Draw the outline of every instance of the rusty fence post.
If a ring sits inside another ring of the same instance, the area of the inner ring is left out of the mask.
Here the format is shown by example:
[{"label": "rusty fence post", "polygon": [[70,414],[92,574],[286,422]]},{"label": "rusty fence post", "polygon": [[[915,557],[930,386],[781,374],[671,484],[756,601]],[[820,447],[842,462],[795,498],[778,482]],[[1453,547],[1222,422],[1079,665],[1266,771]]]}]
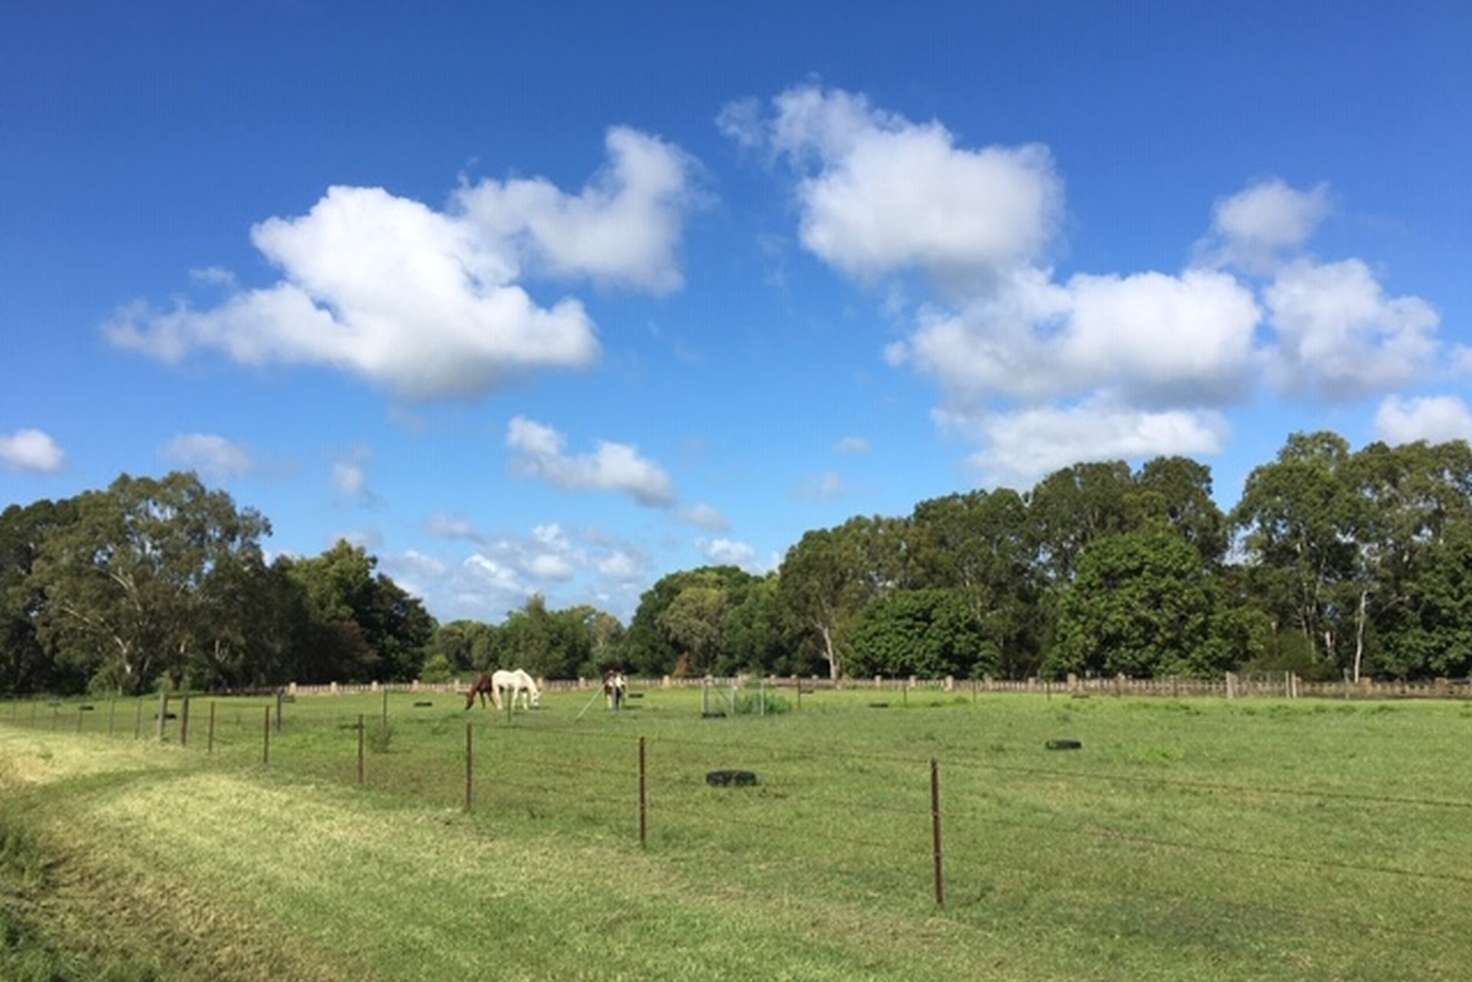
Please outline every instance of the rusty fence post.
[{"label": "rusty fence post", "polygon": [[938,767],[937,759],[932,757],[930,761],[930,777],[934,878],[934,888],[937,905],[944,907],[944,893],[941,820]]},{"label": "rusty fence post", "polygon": [[359,714],[357,729],[357,784],[361,787],[364,783],[364,755],[365,733],[365,719],[363,714]]},{"label": "rusty fence post", "polygon": [[473,741],[472,737],[473,731],[473,723],[466,723],[466,760],[465,783],[465,808],[467,812],[471,812],[473,805]]},{"label": "rusty fence post", "polygon": [[216,703],[212,700],[209,705],[209,711],[207,731],[207,754],[212,754],[213,750],[216,708]]},{"label": "rusty fence post", "polygon": [[639,841],[642,849],[647,843],[647,815],[646,742],[645,737],[640,736],[638,743],[639,780]]},{"label": "rusty fence post", "polygon": [[271,708],[269,705],[264,707],[263,726],[263,766],[269,766],[270,737],[271,729]]}]

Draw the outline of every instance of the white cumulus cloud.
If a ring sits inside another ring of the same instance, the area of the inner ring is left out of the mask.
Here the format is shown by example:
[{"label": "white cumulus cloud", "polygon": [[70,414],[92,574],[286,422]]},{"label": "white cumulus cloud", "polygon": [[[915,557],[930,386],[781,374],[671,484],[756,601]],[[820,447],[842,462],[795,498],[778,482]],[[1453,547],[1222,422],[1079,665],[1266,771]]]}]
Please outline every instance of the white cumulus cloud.
[{"label": "white cumulus cloud", "polygon": [[219,479],[243,476],[252,470],[253,462],[249,453],[245,448],[218,434],[192,433],[175,436],[160,449],[161,456],[169,462],[209,477]]},{"label": "white cumulus cloud", "polygon": [[1137,460],[1159,455],[1211,455],[1221,452],[1229,429],[1224,417],[1218,412],[1184,410],[1144,411],[1095,399],[1072,406],[1046,406],[973,415],[936,411],[941,426],[983,445],[970,460],[990,481],[1024,488],[1047,473],[1077,462],[1120,459]]},{"label": "white cumulus cloud", "polygon": [[1308,190],[1295,189],[1280,179],[1274,178],[1253,184],[1239,192],[1215,202],[1211,232],[1207,239],[1198,244],[1198,251],[1205,263],[1212,265],[1233,265],[1251,272],[1263,273],[1272,269],[1285,251],[1297,249],[1305,245],[1331,208],[1328,185],[1322,183]]},{"label": "white cumulus cloud", "polygon": [[652,507],[669,507],[674,501],[673,483],[668,474],[657,464],[641,455],[634,445],[600,440],[593,452],[573,455],[565,454],[566,437],[555,428],[517,415],[509,422],[506,439],[507,446],[518,452],[516,467],[523,473],[537,477],[555,486],[571,489],[587,488],[616,491],[628,494],[641,504]]},{"label": "white cumulus cloud", "polygon": [[460,188],[455,198],[470,223],[491,241],[517,241],[525,255],[554,275],[589,277],[598,281],[663,292],[680,287],[682,279],[676,254],[686,213],[699,197],[694,186],[695,161],[673,144],[627,127],[612,127],[606,135],[608,166],[576,195],[563,192],[545,178],[497,180],[488,179]]},{"label": "white cumulus cloud", "polygon": [[1374,429],[1378,438],[1393,446],[1423,440],[1434,444],[1462,439],[1472,443],[1472,411],[1464,400],[1455,396],[1444,395],[1407,399],[1395,396],[1387,397],[1381,404],[1374,418]]},{"label": "white cumulus cloud", "polygon": [[1075,275],[1062,285],[1052,283],[1041,270],[1024,272],[1002,288],[955,311],[928,309],[909,339],[892,345],[886,354],[892,363],[908,363],[937,379],[950,397],[969,399],[1000,395],[1036,401],[1104,388],[1130,399],[1155,405],[1181,399],[1219,403],[1243,398],[1255,358],[1254,334],[1262,315],[1251,291],[1227,273],[1189,269],[1179,276],[1147,271],[1126,276]]},{"label": "white cumulus cloud", "polygon": [[[674,146],[628,128],[613,128],[606,136],[610,165],[578,194],[569,196],[542,178],[462,185],[449,212],[373,187],[332,187],[304,216],[263,220],[250,231],[253,244],[282,275],[277,283],[262,288],[236,291],[215,307],[201,310],[181,301],[163,311],[138,302],[121,308],[103,327],[112,342],[174,363],[196,348],[216,348],[242,364],[318,364],[357,374],[410,399],[477,395],[528,369],[586,367],[600,354],[593,323],[578,298],[565,297],[543,306],[521,284],[526,275],[577,276],[658,291],[679,287],[681,278],[675,253],[684,217],[694,198],[690,185],[694,163]],[[211,283],[229,285],[222,270],[204,277]]]},{"label": "white cumulus cloud", "polygon": [[863,95],[803,84],[775,97],[770,115],[763,119],[748,100],[724,108],[717,122],[726,134],[747,147],[761,144],[790,161],[799,173],[800,239],[806,248],[846,274],[865,279],[908,269],[924,270],[943,283],[970,283],[1036,260],[1051,238],[1061,209],[1062,187],[1048,150],[1042,145],[965,147],[939,122],[918,123],[871,106]]},{"label": "white cumulus cloud", "polygon": [[1358,258],[1323,264],[1303,257],[1284,266],[1265,290],[1265,299],[1276,334],[1276,369],[1279,382],[1289,389],[1332,398],[1351,398],[1416,381],[1431,365],[1438,350],[1439,314],[1427,301],[1415,296],[1388,297],[1370,268]]},{"label": "white cumulus cloud", "polygon": [[59,471],[63,465],[65,454],[50,435],[40,429],[24,428],[7,435],[0,435],[0,461],[13,469],[45,473],[53,473]]}]

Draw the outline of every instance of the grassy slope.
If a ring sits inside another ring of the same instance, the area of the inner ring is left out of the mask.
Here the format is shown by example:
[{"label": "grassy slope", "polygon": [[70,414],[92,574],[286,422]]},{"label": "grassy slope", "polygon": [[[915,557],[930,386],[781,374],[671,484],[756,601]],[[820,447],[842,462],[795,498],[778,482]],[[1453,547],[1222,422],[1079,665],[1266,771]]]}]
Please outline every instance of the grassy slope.
[{"label": "grassy slope", "polygon": [[[401,699],[391,754],[369,756],[370,789],[353,789],[355,733],[338,728],[373,699],[305,699],[292,706],[269,773],[257,767],[260,709],[219,709],[216,756],[90,736],[0,728],[0,771],[9,822],[33,829],[59,862],[54,884],[27,910],[55,945],[127,958],[159,953],[166,974],[184,978],[712,977],[841,978],[1460,978],[1472,945],[1456,925],[1472,898],[1472,882],[1312,865],[1304,860],[1457,875],[1469,809],[1278,792],[1305,788],[1359,795],[1472,801],[1472,778],[1454,764],[1472,731],[1472,713],[1455,705],[1131,701],[911,696],[909,709],[867,710],[871,696],[821,695],[786,717],[699,722],[691,694],[654,692],[619,719],[596,711],[567,731],[584,699],[567,694],[509,726],[478,712],[476,814],[462,814],[464,715],[444,702],[417,712]],[[946,810],[948,909],[939,913],[929,899],[926,755],[940,756]],[[653,838],[645,853],[632,841],[634,736],[649,734]],[[764,786],[735,794],[704,788],[700,775],[713,766],[754,766]],[[1044,754],[1042,739],[1066,735],[1085,739],[1083,755]],[[196,702],[193,743],[203,738]]]}]

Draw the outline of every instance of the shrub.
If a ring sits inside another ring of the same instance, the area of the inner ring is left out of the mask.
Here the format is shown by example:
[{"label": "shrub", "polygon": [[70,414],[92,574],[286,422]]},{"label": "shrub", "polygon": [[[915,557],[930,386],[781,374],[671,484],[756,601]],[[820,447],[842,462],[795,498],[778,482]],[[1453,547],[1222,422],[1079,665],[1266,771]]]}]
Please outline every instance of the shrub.
[{"label": "shrub", "polygon": [[[763,713],[763,708],[762,704],[763,696],[760,692],[737,693],[734,705],[734,712],[739,715],[759,715]],[[785,713],[791,709],[791,705],[787,699],[770,690],[765,693],[765,714]]]},{"label": "shrub", "polygon": [[380,754],[389,752],[394,732],[392,724],[380,721],[369,726],[365,736],[366,747],[371,753]]}]

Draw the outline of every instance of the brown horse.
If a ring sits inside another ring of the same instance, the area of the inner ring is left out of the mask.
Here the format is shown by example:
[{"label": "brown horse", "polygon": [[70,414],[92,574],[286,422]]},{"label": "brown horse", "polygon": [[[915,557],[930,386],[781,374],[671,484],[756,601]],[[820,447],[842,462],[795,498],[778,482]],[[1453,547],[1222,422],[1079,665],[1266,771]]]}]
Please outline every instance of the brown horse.
[{"label": "brown horse", "polygon": [[469,711],[474,705],[476,696],[479,695],[483,708],[486,703],[487,696],[491,696],[492,702],[496,702],[496,697],[494,689],[493,675],[489,673],[482,673],[466,694],[467,701],[465,709]]}]

